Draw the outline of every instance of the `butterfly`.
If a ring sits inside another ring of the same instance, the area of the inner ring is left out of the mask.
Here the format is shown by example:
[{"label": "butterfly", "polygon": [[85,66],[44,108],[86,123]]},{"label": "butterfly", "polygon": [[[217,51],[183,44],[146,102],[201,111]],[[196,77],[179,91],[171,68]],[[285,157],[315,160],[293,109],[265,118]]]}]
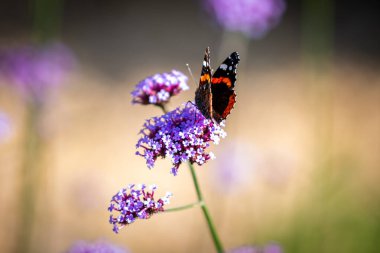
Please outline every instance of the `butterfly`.
[{"label": "butterfly", "polygon": [[210,57],[210,48],[206,47],[199,85],[195,93],[195,102],[196,106],[205,118],[213,120],[219,124],[223,120],[229,115],[236,101],[234,88],[236,81],[236,72],[237,66],[240,60],[238,52],[234,52],[228,57],[224,61],[211,76]]}]

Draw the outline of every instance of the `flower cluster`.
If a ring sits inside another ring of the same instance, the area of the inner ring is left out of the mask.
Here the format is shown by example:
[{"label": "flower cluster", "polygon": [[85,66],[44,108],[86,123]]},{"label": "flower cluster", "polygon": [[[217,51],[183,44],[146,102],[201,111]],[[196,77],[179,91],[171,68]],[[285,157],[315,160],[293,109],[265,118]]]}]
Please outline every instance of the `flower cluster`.
[{"label": "flower cluster", "polygon": [[182,108],[178,108],[159,117],[152,118],[146,121],[143,128],[140,132],[143,136],[138,141],[136,147],[140,149],[136,154],[145,157],[148,168],[153,168],[155,162],[158,157],[169,157],[173,165],[171,172],[173,175],[177,175],[178,169],[181,163],[188,161],[192,164],[195,163],[199,165],[204,164],[207,160],[216,158],[212,152],[206,153],[205,151],[211,141],[215,144],[219,143],[220,139],[225,137],[227,133],[220,127],[224,124],[219,125],[210,120],[205,118],[193,104],[188,103]]},{"label": "flower cluster", "polygon": [[111,243],[104,241],[87,242],[85,241],[78,241],[69,249],[68,253],[128,253],[129,251],[119,246],[111,244]]},{"label": "flower cluster", "polygon": [[205,6],[207,10],[210,10],[215,17],[217,22],[228,31],[239,31],[252,38],[260,38],[262,37],[279,22],[285,10],[285,4],[284,0],[237,0],[233,1],[227,0],[205,0]]},{"label": "flower cluster", "polygon": [[[156,201],[154,199],[154,193],[157,188],[154,184],[150,186],[150,191],[146,190],[146,184],[138,185],[136,188],[133,183],[126,188],[121,189],[117,194],[112,197],[110,205],[108,209],[111,213],[109,221],[113,226],[113,232],[118,233],[119,229],[127,225],[133,223],[137,219],[149,219],[153,214],[164,211],[164,205],[169,203],[169,198],[173,195],[168,192],[165,197],[161,198]],[[112,216],[113,210],[119,213],[117,217]]]},{"label": "flower cluster", "polygon": [[133,98],[132,103],[148,104],[152,104],[159,105],[168,102],[171,97],[180,93],[181,91],[189,89],[187,82],[188,78],[180,72],[173,69],[171,72],[159,74],[156,74],[145,79],[138,83],[135,90],[131,93]]},{"label": "flower cluster", "polygon": [[280,246],[276,244],[268,244],[263,248],[252,246],[243,246],[227,251],[227,253],[281,253],[283,252]]},{"label": "flower cluster", "polygon": [[19,88],[23,95],[29,98],[40,100],[44,97],[49,88],[56,86],[62,82],[65,75],[72,67],[74,63],[74,57],[70,50],[62,44],[56,43],[38,47],[34,46],[27,46],[0,51],[0,66],[1,74],[9,78],[12,83]]}]

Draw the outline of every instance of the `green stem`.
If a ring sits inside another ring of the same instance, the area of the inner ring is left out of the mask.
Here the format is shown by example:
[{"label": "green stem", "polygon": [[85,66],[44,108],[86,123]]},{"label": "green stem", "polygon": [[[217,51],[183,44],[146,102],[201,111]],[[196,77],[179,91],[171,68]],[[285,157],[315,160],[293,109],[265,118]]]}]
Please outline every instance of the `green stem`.
[{"label": "green stem", "polygon": [[31,240],[34,227],[35,210],[37,189],[39,174],[38,164],[40,156],[40,144],[41,146],[40,137],[38,131],[39,113],[40,111],[39,104],[31,102],[28,106],[28,109],[25,128],[25,140],[23,154],[23,161],[21,171],[21,179],[20,206],[19,206],[21,214],[17,241],[18,242],[14,252],[30,252]]},{"label": "green stem", "polygon": [[[198,202],[180,207],[176,208],[168,209],[166,211],[170,210],[173,211],[177,211],[186,209],[194,207],[194,206],[199,204],[200,205],[204,215],[212,237],[214,244],[215,247],[218,253],[222,253],[224,252],[223,247],[219,238],[212,220],[208,210],[207,206],[204,201],[199,185],[193,165],[189,162],[188,162],[196,192],[198,200]],[[162,109],[164,113],[167,113],[167,110],[164,104],[162,104],[156,105]]]},{"label": "green stem", "polygon": [[37,42],[45,42],[53,38],[56,38],[59,34],[62,21],[62,13],[64,1],[62,0],[30,0],[32,10],[33,20],[33,25],[34,35],[36,36]]},{"label": "green stem", "polygon": [[[220,253],[224,252],[223,247],[219,238],[212,220],[210,215],[206,204],[202,204],[201,207],[206,220],[216,249],[218,253]],[[193,165],[189,162],[188,164],[192,175],[192,177],[196,191],[199,202],[205,203],[199,186],[199,185],[195,172]]]},{"label": "green stem", "polygon": [[178,207],[173,208],[165,209],[165,212],[172,212],[179,211],[192,208],[198,205],[205,205],[203,204],[205,203],[197,201],[199,202],[197,202],[190,204]]}]

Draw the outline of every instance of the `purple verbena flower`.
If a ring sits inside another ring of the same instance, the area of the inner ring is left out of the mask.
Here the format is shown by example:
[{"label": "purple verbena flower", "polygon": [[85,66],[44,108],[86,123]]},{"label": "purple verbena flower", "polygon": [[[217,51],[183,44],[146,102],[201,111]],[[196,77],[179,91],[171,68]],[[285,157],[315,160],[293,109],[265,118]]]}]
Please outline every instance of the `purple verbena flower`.
[{"label": "purple verbena flower", "polygon": [[227,253],[281,253],[283,252],[280,246],[276,244],[269,244],[264,247],[264,248],[252,246],[243,246],[233,249],[227,251]]},{"label": "purple verbena flower", "polygon": [[[110,224],[113,224],[113,230],[116,234],[123,227],[134,222],[137,219],[149,219],[153,214],[165,211],[164,210],[164,205],[169,204],[169,199],[172,195],[169,191],[164,197],[159,199],[156,202],[154,199],[154,193],[158,186],[151,185],[147,191],[145,186],[147,185],[143,184],[136,186],[132,184],[125,188],[121,189],[117,194],[112,197],[111,202],[108,209],[111,213],[109,220]],[[117,216],[112,215],[114,211],[118,213]]]},{"label": "purple verbena flower", "polygon": [[285,10],[285,4],[284,0],[237,0],[233,1],[227,0],[205,0],[205,8],[211,12],[219,24],[225,29],[229,31],[240,31],[249,37],[258,39],[262,37],[279,22]]},{"label": "purple verbena flower", "polygon": [[74,63],[74,57],[71,51],[61,43],[50,44],[37,46],[30,46],[32,45],[0,51],[0,67],[3,75],[10,79],[11,83],[18,87],[22,94],[29,98],[39,100],[43,99],[50,88],[57,86],[62,82],[66,74],[72,67]]},{"label": "purple verbena flower", "polygon": [[4,113],[0,112],[0,143],[6,139],[10,136],[12,131],[11,128],[9,118]]},{"label": "purple verbena flower", "polygon": [[105,241],[98,241],[92,242],[80,241],[76,242],[69,250],[67,253],[128,253],[129,251],[119,246],[110,243]]},{"label": "purple verbena flower", "polygon": [[193,104],[188,103],[182,108],[178,108],[159,117],[154,117],[146,121],[141,132],[142,136],[138,141],[136,146],[139,150],[135,154],[145,157],[148,168],[153,168],[155,162],[158,157],[169,157],[173,165],[171,172],[173,175],[177,175],[179,166],[184,162],[188,161],[193,164],[203,165],[207,160],[216,158],[212,152],[206,153],[206,149],[211,141],[215,144],[219,143],[220,139],[226,136],[225,131],[220,127],[225,126],[223,122],[219,125],[211,120],[205,118]]},{"label": "purple verbena flower", "polygon": [[151,104],[160,105],[168,102],[172,96],[179,94],[181,91],[189,89],[187,82],[188,78],[183,74],[176,70],[172,70],[171,72],[153,75],[141,81],[137,84],[135,89],[132,93],[132,103],[137,103],[146,105]]}]

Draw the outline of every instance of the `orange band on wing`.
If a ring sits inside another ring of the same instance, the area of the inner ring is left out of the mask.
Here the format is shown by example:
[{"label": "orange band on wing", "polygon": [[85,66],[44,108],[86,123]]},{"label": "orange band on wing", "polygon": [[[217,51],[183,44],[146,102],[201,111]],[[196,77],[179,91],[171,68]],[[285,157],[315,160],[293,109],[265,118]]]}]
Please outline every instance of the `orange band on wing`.
[{"label": "orange band on wing", "polygon": [[229,97],[229,101],[227,106],[222,114],[222,118],[226,119],[225,118],[230,114],[230,112],[234,106],[234,105],[236,101],[235,96],[236,98],[236,94],[234,93]]},{"label": "orange band on wing", "polygon": [[202,76],[201,74],[200,81],[201,83],[206,82],[210,82],[210,75],[208,74],[203,74]]},{"label": "orange band on wing", "polygon": [[213,78],[212,80],[212,84],[214,84],[225,83],[229,89],[232,85],[230,78],[226,77],[220,77],[218,78]]}]

